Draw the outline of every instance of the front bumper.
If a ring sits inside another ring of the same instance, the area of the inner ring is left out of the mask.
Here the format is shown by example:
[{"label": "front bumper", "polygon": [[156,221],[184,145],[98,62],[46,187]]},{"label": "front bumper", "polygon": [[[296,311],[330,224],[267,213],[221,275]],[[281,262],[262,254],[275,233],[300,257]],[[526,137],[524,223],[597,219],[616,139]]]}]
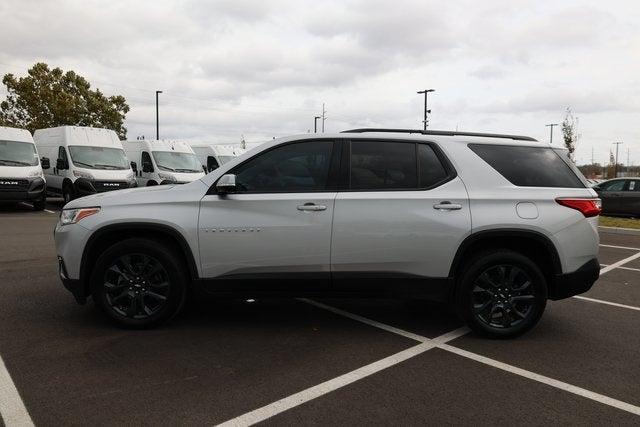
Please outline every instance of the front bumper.
[{"label": "front bumper", "polygon": [[31,201],[44,199],[46,196],[46,184],[44,179],[38,177],[26,180],[18,180],[21,181],[25,181],[25,183],[20,185],[15,188],[0,188],[0,201]]},{"label": "front bumper", "polygon": [[548,298],[552,300],[556,300],[568,298],[588,291],[599,277],[600,269],[600,265],[597,258],[593,258],[579,268],[575,272],[556,275],[548,290]]},{"label": "front bumper", "polygon": [[58,268],[59,276],[65,288],[71,292],[76,300],[80,304],[85,304],[88,297],[86,287],[82,285],[81,280],[73,279],[69,278],[66,269],[63,258],[59,256],[58,259]]},{"label": "front bumper", "polygon": [[75,194],[79,197],[105,192],[137,187],[137,183],[135,180],[131,181],[101,181],[91,180],[84,178],[78,178],[74,183]]}]

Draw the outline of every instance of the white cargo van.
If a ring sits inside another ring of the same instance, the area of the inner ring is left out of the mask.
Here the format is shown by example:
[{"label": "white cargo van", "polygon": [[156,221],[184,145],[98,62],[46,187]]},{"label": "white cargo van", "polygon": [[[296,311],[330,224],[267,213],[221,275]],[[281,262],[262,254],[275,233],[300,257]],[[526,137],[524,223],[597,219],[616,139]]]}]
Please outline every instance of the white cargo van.
[{"label": "white cargo van", "polygon": [[178,184],[190,182],[201,178],[205,175],[203,169],[192,148],[186,142],[169,140],[135,140],[122,142],[127,155],[131,161],[139,186],[148,186],[162,184]]},{"label": "white cargo van", "polygon": [[205,170],[208,173],[216,169],[223,164],[231,160],[244,152],[239,146],[227,145],[202,142],[191,142],[190,144],[198,159]]},{"label": "white cargo van", "polygon": [[37,150],[29,130],[6,127],[0,127],[0,201],[32,202],[35,210],[43,210],[46,202],[46,183],[43,173],[43,168],[49,168],[49,161],[40,162]]},{"label": "white cargo van", "polygon": [[35,142],[41,156],[54,162],[54,167],[49,169],[45,174],[48,194],[62,195],[66,203],[76,198],[91,194],[133,187],[137,186],[134,174],[124,152],[122,145],[116,133],[112,130],[87,127],[69,126],[35,130],[34,135]]}]

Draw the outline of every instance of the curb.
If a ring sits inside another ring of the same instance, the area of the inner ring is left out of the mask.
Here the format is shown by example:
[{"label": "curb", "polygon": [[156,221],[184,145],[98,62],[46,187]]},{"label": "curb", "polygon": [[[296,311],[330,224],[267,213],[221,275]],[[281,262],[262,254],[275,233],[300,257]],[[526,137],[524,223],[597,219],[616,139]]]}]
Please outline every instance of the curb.
[{"label": "curb", "polygon": [[615,227],[602,226],[598,226],[599,233],[619,234],[626,235],[640,235],[640,231],[639,229],[635,229]]}]

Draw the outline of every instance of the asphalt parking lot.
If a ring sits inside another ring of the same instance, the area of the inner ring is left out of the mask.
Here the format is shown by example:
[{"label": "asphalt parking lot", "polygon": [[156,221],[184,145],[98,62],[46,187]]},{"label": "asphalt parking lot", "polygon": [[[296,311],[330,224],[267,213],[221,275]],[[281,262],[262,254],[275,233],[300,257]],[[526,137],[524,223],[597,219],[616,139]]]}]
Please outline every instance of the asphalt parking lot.
[{"label": "asphalt parking lot", "polygon": [[637,424],[640,417],[640,236],[601,234],[601,277],[591,291],[581,297],[550,303],[540,324],[531,332],[513,341],[486,340],[469,332],[443,307],[422,302],[395,300],[293,300],[223,301],[194,305],[167,327],[148,331],[124,331],[111,326],[89,304],[79,307],[58,280],[52,232],[61,203],[52,201],[44,212],[32,212],[28,206],[0,205],[0,412],[5,425],[132,424],[246,425],[259,422],[273,425],[452,424]]}]

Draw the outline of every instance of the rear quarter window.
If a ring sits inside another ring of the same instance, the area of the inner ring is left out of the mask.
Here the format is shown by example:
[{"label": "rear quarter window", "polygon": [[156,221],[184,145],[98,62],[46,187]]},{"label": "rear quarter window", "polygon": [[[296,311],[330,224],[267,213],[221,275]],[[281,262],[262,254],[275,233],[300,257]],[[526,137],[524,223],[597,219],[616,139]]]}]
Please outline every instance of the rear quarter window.
[{"label": "rear quarter window", "polygon": [[537,187],[586,188],[585,184],[570,166],[569,161],[562,158],[560,154],[550,147],[533,147],[479,144],[469,144],[469,148],[515,186]]}]

